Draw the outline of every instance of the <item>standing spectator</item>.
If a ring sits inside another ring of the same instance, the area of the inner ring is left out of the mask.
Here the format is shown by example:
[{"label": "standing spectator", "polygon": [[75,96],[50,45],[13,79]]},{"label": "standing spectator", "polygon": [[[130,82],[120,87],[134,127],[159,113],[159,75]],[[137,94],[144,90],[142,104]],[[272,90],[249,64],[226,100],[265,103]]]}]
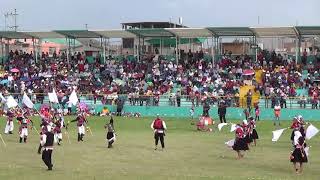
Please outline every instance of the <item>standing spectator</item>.
[{"label": "standing spectator", "polygon": [[251,109],[252,99],[252,92],[250,88],[246,95],[246,100],[247,106],[249,113],[251,113]]},{"label": "standing spectator", "polygon": [[274,122],[274,126],[276,126],[276,122],[278,122],[279,127],[280,125],[280,119],[281,111],[280,113],[281,109],[281,105],[280,107],[279,103],[277,103],[274,108],[274,116],[275,114]]},{"label": "standing spectator", "polygon": [[209,114],[210,106],[205,100],[203,107],[203,116],[208,117],[209,117]]},{"label": "standing spectator", "polygon": [[303,54],[302,58],[302,62],[305,67],[307,63],[307,52],[305,48]]},{"label": "standing spectator", "polygon": [[177,106],[180,107],[181,103],[181,94],[179,90],[176,95]]},{"label": "standing spectator", "polygon": [[224,100],[220,101],[218,109],[218,113],[220,121],[220,123],[226,123],[226,117],[225,119],[226,111],[226,106],[224,101],[222,101]]}]

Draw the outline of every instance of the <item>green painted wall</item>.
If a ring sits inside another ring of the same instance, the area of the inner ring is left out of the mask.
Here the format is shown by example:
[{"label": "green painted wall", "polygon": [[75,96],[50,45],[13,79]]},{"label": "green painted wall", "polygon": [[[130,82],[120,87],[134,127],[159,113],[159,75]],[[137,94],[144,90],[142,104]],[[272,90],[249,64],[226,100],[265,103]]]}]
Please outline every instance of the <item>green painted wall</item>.
[{"label": "green painted wall", "polygon": [[[156,116],[156,114],[160,114],[161,116],[168,117],[184,117],[189,120],[190,116],[189,107],[179,107],[163,106],[159,107],[151,106],[125,106],[123,110],[125,112],[130,112],[134,113],[136,112],[141,113],[142,116]],[[307,120],[320,120],[320,110],[304,109],[281,109],[281,120],[290,120],[296,115],[301,115]],[[245,117],[243,113],[243,108],[227,108],[227,112],[226,117],[228,121],[228,119],[237,120],[243,120]],[[272,109],[260,109],[261,113],[260,114],[260,120],[273,120],[274,114]],[[215,106],[210,109],[210,116],[217,120],[218,120],[217,109]],[[195,117],[202,115],[202,107],[195,107]],[[117,111],[116,110],[116,106],[108,106],[109,110],[113,112]],[[100,105],[95,108],[98,113],[102,110],[103,106]]]}]

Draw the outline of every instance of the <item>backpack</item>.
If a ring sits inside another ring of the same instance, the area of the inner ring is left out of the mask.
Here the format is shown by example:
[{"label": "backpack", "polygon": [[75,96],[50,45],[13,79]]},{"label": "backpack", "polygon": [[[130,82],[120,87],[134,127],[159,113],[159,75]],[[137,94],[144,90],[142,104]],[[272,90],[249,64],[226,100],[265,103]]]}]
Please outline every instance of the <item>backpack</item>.
[{"label": "backpack", "polygon": [[153,128],[156,129],[163,129],[162,119],[161,121],[161,119],[157,119],[154,121]]}]

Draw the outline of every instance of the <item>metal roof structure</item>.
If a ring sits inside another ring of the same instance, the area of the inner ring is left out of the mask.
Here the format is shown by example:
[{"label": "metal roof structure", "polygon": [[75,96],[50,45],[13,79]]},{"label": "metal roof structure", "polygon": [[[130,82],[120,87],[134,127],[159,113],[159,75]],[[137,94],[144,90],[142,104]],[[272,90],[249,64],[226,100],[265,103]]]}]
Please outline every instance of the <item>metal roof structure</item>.
[{"label": "metal roof structure", "polygon": [[298,26],[296,27],[295,27],[300,35],[305,36],[307,36],[320,35],[320,26]]},{"label": "metal roof structure", "polygon": [[65,36],[66,37],[73,38],[77,39],[75,38],[98,38],[102,36],[94,32],[86,30],[56,30],[53,32],[56,32]]},{"label": "metal roof structure", "polygon": [[255,35],[251,28],[247,27],[208,27],[207,29],[211,31],[215,36],[255,36]]},{"label": "metal roof structure", "polygon": [[152,28],[148,29],[127,29],[126,31],[130,32],[134,34],[139,37],[172,37],[176,36],[172,33],[163,28],[155,28],[151,29]]},{"label": "metal roof structure", "polygon": [[295,37],[299,35],[296,31],[294,27],[252,27],[251,29],[254,33],[256,36],[261,37],[283,37],[281,36],[290,37]]},{"label": "metal roof structure", "polygon": [[219,27],[197,28],[160,28],[138,29],[116,30],[60,30],[40,32],[30,32],[0,31],[0,38],[15,39],[35,38],[39,39],[50,38],[75,38],[73,39],[82,38],[118,38],[153,37],[162,37],[166,38],[170,37],[189,38],[193,38],[202,37],[207,38],[211,37],[238,36],[246,36],[269,37],[283,37],[316,36],[320,36],[320,26],[293,26],[291,27]]},{"label": "metal roof structure", "polygon": [[136,36],[136,35],[128,31],[124,30],[100,30],[94,31],[92,32],[96,32],[94,33],[98,34],[104,37],[111,38],[135,38]]},{"label": "metal roof structure", "polygon": [[48,38],[65,38],[65,36],[56,32],[52,31],[48,31],[46,32],[21,32],[23,33],[31,36],[35,38],[41,39]]},{"label": "metal roof structure", "polygon": [[0,38],[15,39],[23,39],[27,38],[30,39],[34,38],[32,36],[21,32],[11,31],[0,31]]},{"label": "metal roof structure", "polygon": [[174,34],[179,37],[189,38],[206,37],[212,37],[213,35],[213,34],[210,30],[203,28],[166,28],[164,29]]}]

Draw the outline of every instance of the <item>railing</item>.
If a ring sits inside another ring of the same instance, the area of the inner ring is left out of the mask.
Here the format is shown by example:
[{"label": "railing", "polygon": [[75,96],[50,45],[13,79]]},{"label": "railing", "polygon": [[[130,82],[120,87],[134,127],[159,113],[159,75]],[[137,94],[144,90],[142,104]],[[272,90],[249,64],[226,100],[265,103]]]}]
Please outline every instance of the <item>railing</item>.
[{"label": "railing", "polygon": [[[207,103],[213,107],[217,107],[218,104],[222,99],[228,107],[254,108],[255,104],[262,108],[272,108],[278,103],[284,108],[290,108],[294,109],[301,108],[318,109],[319,100],[316,100],[311,97],[287,97],[285,100],[280,97],[276,97],[272,98],[268,97],[260,97],[259,102],[255,102],[247,103],[247,97],[225,96],[188,96],[184,95],[180,96],[167,95],[155,96],[139,95],[133,96],[125,94],[116,95],[110,94],[78,94],[80,102],[84,102],[90,105],[115,105],[121,100],[122,104],[126,105],[135,106],[168,106],[185,107],[189,107],[193,106],[197,107],[201,106],[205,103]],[[30,99],[35,103],[49,103],[49,98],[48,100],[47,94],[34,93],[31,95],[29,94]],[[22,103],[22,94],[13,93],[11,94],[4,94],[4,96],[12,95],[18,102]],[[61,97],[58,96],[59,101],[63,106],[67,106],[68,99],[67,96]],[[255,99],[254,97],[251,99]]]}]

